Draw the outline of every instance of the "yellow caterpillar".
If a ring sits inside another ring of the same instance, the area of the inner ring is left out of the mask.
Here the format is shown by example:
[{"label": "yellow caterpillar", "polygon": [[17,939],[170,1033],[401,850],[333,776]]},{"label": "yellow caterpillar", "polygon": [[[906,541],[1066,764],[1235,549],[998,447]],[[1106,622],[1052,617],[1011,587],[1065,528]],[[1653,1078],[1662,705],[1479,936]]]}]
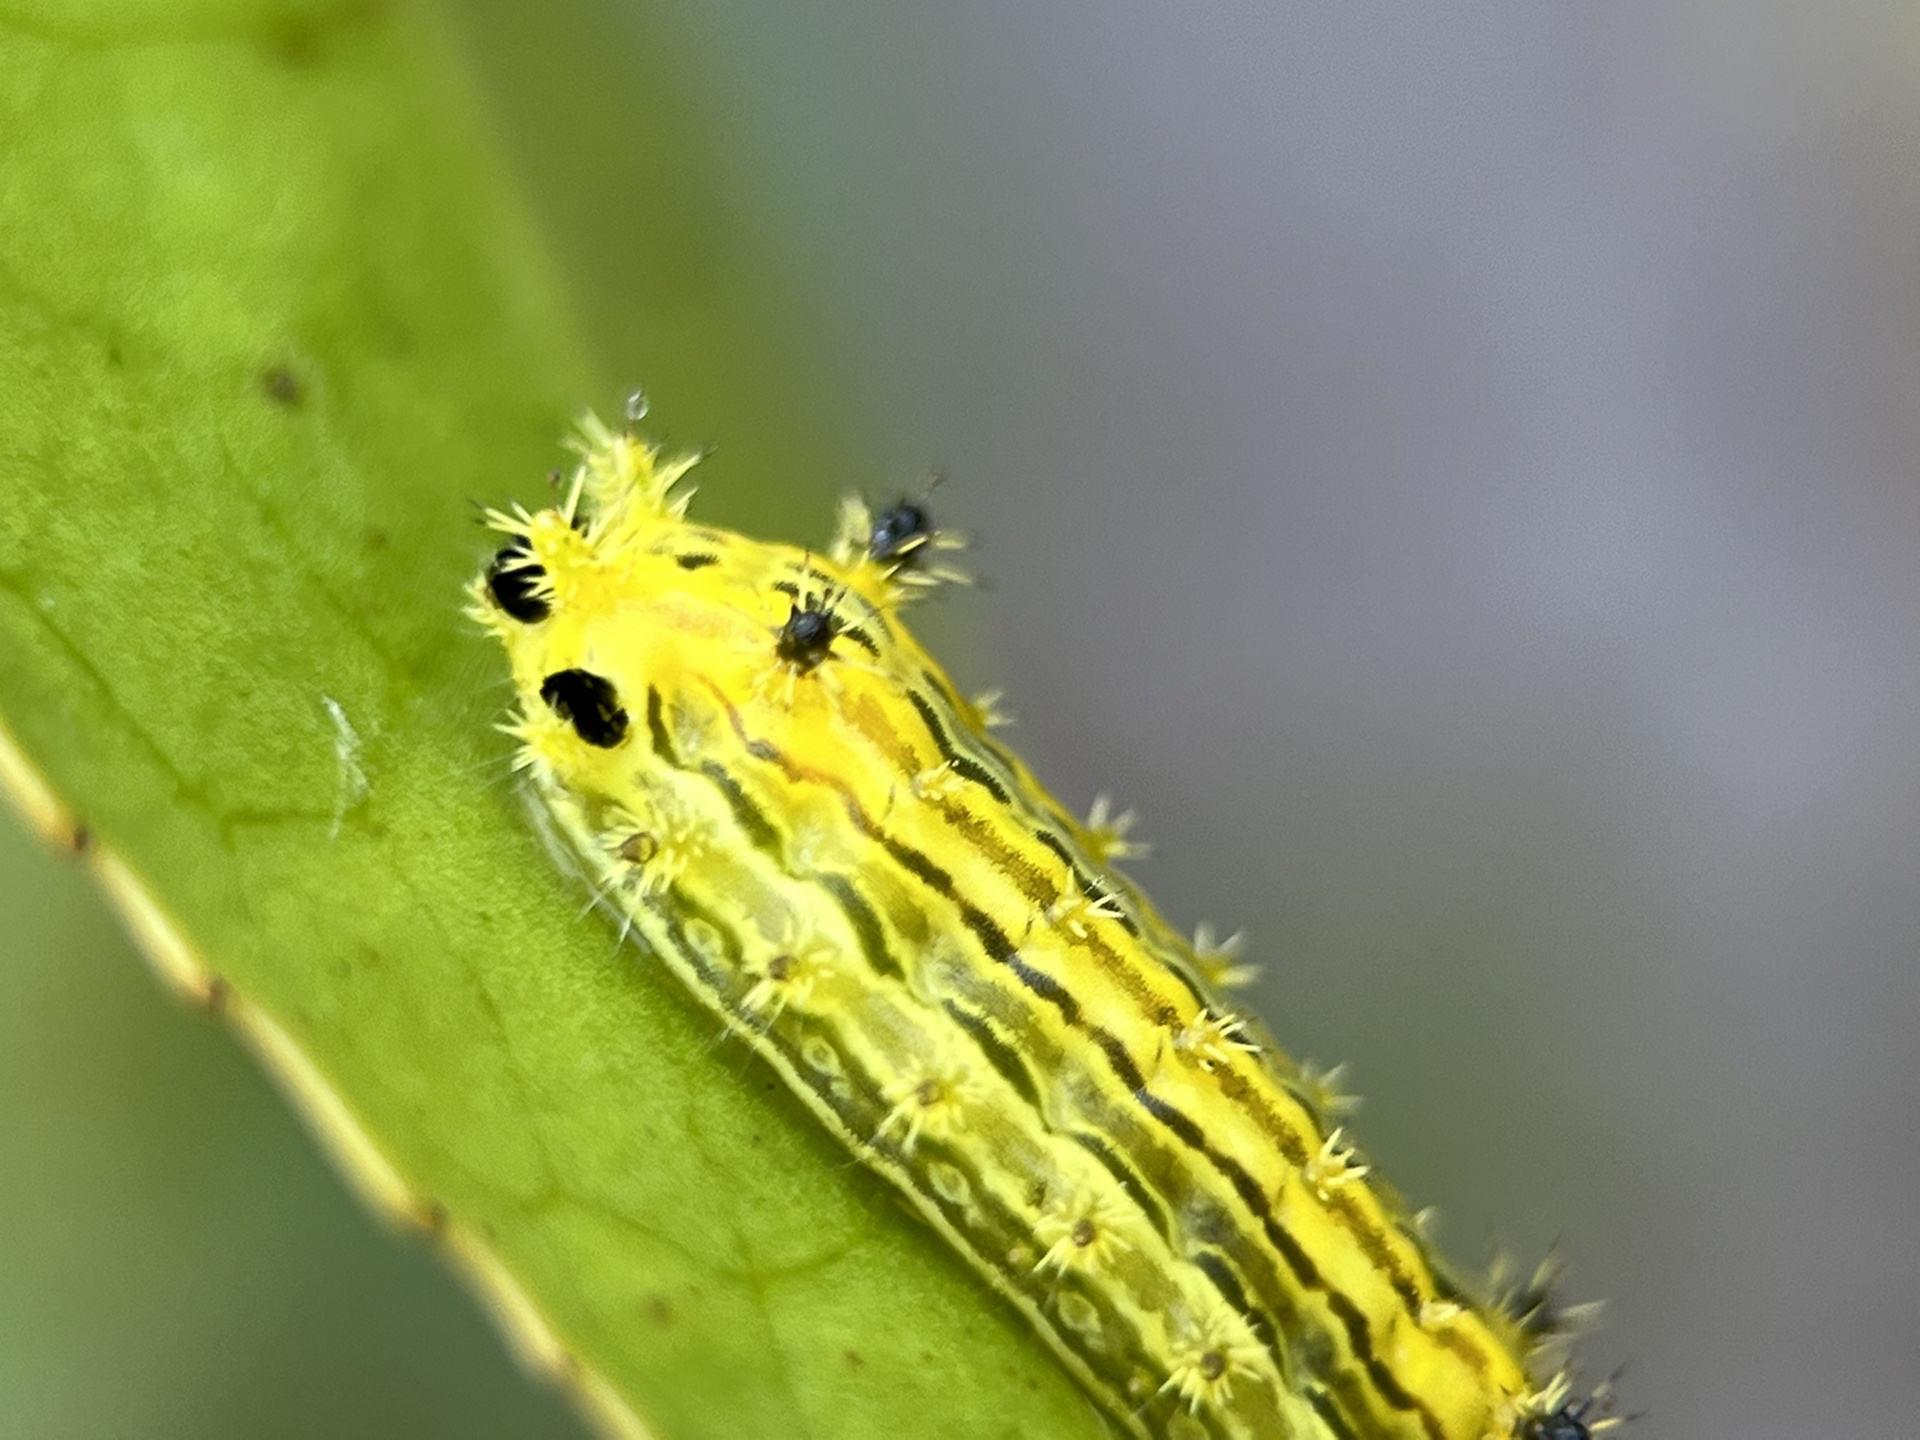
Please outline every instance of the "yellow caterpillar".
[{"label": "yellow caterpillar", "polygon": [[1021,1309],[1080,1381],[1133,1435],[1277,1440],[1584,1440],[1614,1424],[1557,1376],[1537,1385],[1524,1362],[1555,1318],[1537,1295],[1516,1314],[1477,1300],[1444,1276],[1405,1212],[1327,1122],[1332,1096],[1218,993],[1232,977],[1231,948],[1177,935],[1111,862],[1128,854],[1124,821],[1073,819],[989,733],[985,707],[962,697],[901,623],[902,602],[939,575],[940,537],[923,502],[903,501],[877,515],[850,502],[831,560],[687,521],[691,464],[587,417],[564,504],[488,517],[510,539],[472,586],[473,612],[506,646],[518,695],[518,764],[622,924],[767,1060],[860,1159],[891,1180],[994,1287]]}]

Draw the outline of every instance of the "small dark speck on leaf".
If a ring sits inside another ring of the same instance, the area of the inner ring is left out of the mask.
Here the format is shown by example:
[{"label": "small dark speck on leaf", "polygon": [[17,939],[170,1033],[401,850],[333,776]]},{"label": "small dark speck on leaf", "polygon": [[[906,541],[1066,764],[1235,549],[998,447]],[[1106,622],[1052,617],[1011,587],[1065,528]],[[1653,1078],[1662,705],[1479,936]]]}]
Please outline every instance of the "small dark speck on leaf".
[{"label": "small dark speck on leaf", "polygon": [[270,17],[265,24],[261,38],[262,47],[270,57],[289,68],[299,69],[311,67],[321,59],[324,39],[321,25],[315,17],[290,11],[283,11]]},{"label": "small dark speck on leaf", "polygon": [[645,1306],[645,1313],[648,1320],[657,1325],[664,1326],[669,1325],[674,1321],[673,1308],[669,1299],[661,1294],[648,1297]]},{"label": "small dark speck on leaf", "polygon": [[370,527],[366,533],[366,544],[368,549],[374,551],[384,551],[390,543],[388,535],[384,530],[377,527]]},{"label": "small dark speck on leaf", "polygon": [[297,407],[304,399],[305,388],[299,378],[285,365],[276,364],[267,368],[261,375],[262,388],[270,399],[281,405],[291,408]]},{"label": "small dark speck on leaf", "polygon": [[94,834],[89,826],[84,822],[79,822],[74,828],[70,841],[72,851],[77,855],[85,855],[92,849],[94,842]]},{"label": "small dark speck on leaf", "polygon": [[848,1349],[843,1352],[843,1357],[849,1368],[857,1370],[864,1368],[865,1364],[864,1358],[856,1351],[852,1349]]}]

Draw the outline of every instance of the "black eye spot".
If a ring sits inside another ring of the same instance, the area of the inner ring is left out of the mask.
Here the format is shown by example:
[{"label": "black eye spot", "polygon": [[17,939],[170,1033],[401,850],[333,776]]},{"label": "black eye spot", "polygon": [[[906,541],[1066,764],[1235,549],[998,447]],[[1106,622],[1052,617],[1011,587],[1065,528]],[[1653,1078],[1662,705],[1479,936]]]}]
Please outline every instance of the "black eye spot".
[{"label": "black eye spot", "polygon": [[790,616],[777,635],[776,652],[780,659],[805,672],[813,669],[829,656],[833,642],[841,627],[837,618],[825,610],[816,609],[811,602],[804,608],[797,604],[791,606]]},{"label": "black eye spot", "polygon": [[676,556],[676,562],[683,570],[694,571],[718,563],[718,556],[705,553],[692,553]]},{"label": "black eye spot", "polygon": [[613,748],[625,738],[628,730],[628,715],[619,704],[617,692],[612,683],[603,677],[581,669],[568,669],[548,675],[541,685],[540,696],[561,719],[570,723],[581,740],[598,748]]},{"label": "black eye spot", "polygon": [[934,528],[932,518],[925,506],[917,502],[903,499],[880,513],[874,520],[869,543],[869,555],[877,562],[911,563],[916,554],[933,534]]},{"label": "black eye spot", "polygon": [[548,601],[537,591],[538,584],[545,576],[543,568],[533,561],[525,537],[516,536],[512,542],[498,551],[488,567],[485,577],[488,591],[496,605],[511,617],[524,623],[533,623],[546,619],[550,612]]}]

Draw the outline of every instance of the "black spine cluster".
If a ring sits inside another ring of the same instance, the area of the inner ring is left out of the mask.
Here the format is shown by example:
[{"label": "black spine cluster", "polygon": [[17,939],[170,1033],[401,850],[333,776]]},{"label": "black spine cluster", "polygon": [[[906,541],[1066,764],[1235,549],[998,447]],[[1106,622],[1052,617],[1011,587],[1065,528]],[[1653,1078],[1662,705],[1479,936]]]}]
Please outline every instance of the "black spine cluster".
[{"label": "black spine cluster", "polygon": [[901,499],[874,518],[869,543],[869,555],[874,561],[884,564],[910,564],[931,538],[935,529],[932,517],[925,505],[909,499]]},{"label": "black spine cluster", "polygon": [[1591,1432],[1584,1422],[1584,1405],[1577,1414],[1572,1406],[1563,1406],[1550,1415],[1540,1416],[1529,1421],[1522,1432],[1522,1440],[1591,1440]]},{"label": "black spine cluster", "polygon": [[831,654],[832,646],[842,627],[841,623],[824,602],[792,603],[789,616],[776,635],[776,655],[802,673],[812,671]]}]

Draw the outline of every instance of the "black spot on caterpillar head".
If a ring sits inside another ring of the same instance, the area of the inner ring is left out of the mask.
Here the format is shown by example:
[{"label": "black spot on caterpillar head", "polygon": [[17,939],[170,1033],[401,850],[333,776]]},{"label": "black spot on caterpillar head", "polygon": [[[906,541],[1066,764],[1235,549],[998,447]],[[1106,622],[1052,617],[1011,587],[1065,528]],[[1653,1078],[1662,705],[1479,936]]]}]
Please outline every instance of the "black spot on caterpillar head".
[{"label": "black spot on caterpillar head", "polygon": [[875,562],[911,564],[919,551],[927,544],[934,532],[933,520],[926,506],[916,501],[903,498],[874,517],[869,543],[869,555]]},{"label": "black spot on caterpillar head", "polygon": [[524,536],[515,536],[509,544],[497,551],[485,574],[488,593],[499,608],[513,618],[524,623],[535,623],[548,617],[551,608],[537,588],[545,573],[543,568],[534,562]]},{"label": "black spot on caterpillar head", "polygon": [[796,602],[791,605],[789,618],[777,633],[776,650],[778,657],[803,673],[812,670],[830,655],[833,643],[843,625],[826,603],[809,600],[803,604]]},{"label": "black spot on caterpillar head", "polygon": [[690,553],[678,555],[675,562],[684,570],[693,571],[718,563],[718,555],[706,553]]},{"label": "black spot on caterpillar head", "polygon": [[581,740],[597,748],[613,748],[626,737],[629,722],[626,711],[620,707],[615,686],[605,678],[582,669],[569,669],[550,674],[542,681],[540,696],[561,719],[570,723]]}]

